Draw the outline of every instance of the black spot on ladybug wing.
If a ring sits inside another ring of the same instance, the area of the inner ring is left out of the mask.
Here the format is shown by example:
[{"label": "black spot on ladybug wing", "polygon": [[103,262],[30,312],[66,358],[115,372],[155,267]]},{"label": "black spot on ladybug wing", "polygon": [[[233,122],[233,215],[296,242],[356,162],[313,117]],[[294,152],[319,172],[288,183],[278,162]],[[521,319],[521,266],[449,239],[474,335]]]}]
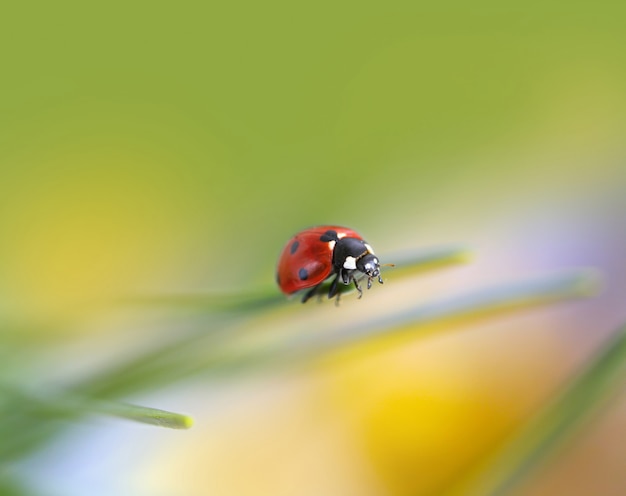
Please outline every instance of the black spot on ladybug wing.
[{"label": "black spot on ladybug wing", "polygon": [[300,268],[298,274],[300,279],[303,280],[307,280],[309,276],[309,275],[308,271],[304,268]]},{"label": "black spot on ladybug wing", "polygon": [[336,241],[338,240],[338,236],[336,231],[332,230],[328,230],[320,237],[320,241],[325,242]]},{"label": "black spot on ladybug wing", "polygon": [[296,240],[296,241],[293,242],[290,248],[290,252],[292,255],[295,254],[299,247],[300,242]]}]

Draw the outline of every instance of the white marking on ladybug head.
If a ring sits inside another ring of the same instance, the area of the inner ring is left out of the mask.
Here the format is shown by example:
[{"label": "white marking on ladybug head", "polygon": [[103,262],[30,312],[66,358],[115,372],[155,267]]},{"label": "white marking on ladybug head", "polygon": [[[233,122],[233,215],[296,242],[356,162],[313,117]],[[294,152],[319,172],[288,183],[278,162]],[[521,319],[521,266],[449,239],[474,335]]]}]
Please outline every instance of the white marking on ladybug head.
[{"label": "white marking on ladybug head", "polygon": [[342,238],[346,237],[346,233],[338,233],[337,236],[338,239],[342,239]]},{"label": "white marking on ladybug head", "polygon": [[333,241],[329,241],[328,244],[330,249],[333,250],[335,246],[336,242],[337,241],[331,240]]},{"label": "white marking on ladybug head", "polygon": [[351,270],[355,270],[356,268],[356,259],[355,257],[348,256],[345,260],[343,266],[344,269]]},{"label": "white marking on ladybug head", "polygon": [[367,250],[370,254],[374,254],[374,252],[372,248],[369,244],[365,243],[364,244],[364,245]]}]

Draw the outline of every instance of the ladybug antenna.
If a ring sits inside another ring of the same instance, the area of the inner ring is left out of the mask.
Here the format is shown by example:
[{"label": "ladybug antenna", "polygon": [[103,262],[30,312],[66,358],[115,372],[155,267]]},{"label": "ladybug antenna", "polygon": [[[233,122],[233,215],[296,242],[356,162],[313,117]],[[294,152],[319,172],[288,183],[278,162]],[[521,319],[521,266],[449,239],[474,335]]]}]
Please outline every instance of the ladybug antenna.
[{"label": "ladybug antenna", "polygon": [[395,267],[395,264],[391,263],[384,263],[386,264],[382,264],[379,266],[384,267]]}]

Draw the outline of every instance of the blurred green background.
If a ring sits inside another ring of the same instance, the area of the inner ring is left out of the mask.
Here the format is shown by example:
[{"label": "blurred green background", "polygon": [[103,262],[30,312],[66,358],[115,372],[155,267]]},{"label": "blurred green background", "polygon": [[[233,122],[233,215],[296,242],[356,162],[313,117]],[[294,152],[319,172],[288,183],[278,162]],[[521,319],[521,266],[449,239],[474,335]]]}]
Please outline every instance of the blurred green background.
[{"label": "blurred green background", "polygon": [[[290,311],[341,321],[384,311],[393,313],[396,304],[455,293],[499,280],[576,266],[594,267],[605,273],[605,287],[599,298],[485,324],[467,322],[472,332],[414,345],[372,347],[296,374],[210,387],[194,380],[146,397],[152,405],[192,412],[197,426],[187,433],[162,432],[119,422],[81,426],[7,469],[42,494],[433,494],[471,461],[476,451],[492,442],[546,398],[626,317],[626,29],[626,7],[618,2],[597,3],[546,1],[507,6],[499,2],[395,3],[256,3],[44,2],[5,5],[0,20],[0,316],[4,381],[39,388],[71,382],[138,350],[169,341],[179,328],[160,328],[169,311],[122,312],[112,303],[129,295],[237,291],[272,286],[276,256],[291,234],[311,224],[345,224],[364,234],[381,257],[396,250],[459,243],[471,246],[477,256],[472,266],[429,277],[413,285],[376,287],[359,302],[347,296],[341,308],[312,305]],[[521,490],[523,494],[618,494],[626,479],[618,467],[624,458],[624,427],[609,413],[553,467]],[[624,397],[612,412],[626,409]]]}]

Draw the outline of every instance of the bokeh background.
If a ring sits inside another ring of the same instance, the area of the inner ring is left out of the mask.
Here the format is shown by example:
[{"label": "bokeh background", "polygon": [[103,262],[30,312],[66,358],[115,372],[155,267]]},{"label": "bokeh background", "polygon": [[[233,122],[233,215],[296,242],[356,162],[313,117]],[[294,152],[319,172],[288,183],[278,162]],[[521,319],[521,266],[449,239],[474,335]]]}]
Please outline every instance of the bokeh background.
[{"label": "bokeh background", "polygon": [[[118,303],[129,295],[180,295],[255,290],[273,285],[276,257],[289,236],[303,227],[323,223],[347,225],[363,233],[381,257],[398,250],[462,243],[475,253],[471,264],[404,282],[372,288],[361,301],[347,295],[341,306],[291,303],[284,311],[246,322],[251,329],[283,325],[298,333],[301,322],[347,322],[393,313],[398,304],[429,301],[503,281],[574,267],[592,267],[603,274],[603,290],[594,298],[489,319],[454,323],[458,331],[420,340],[378,341],[338,351],[306,365],[224,381],[196,377],[159,387],[158,383],[125,399],[191,414],[197,423],[190,431],[166,431],[119,420],[93,419],[75,424],[2,470],[25,494],[352,495],[441,494],[479,459],[555,393],[626,319],[626,7],[618,2],[588,3],[553,1],[506,5],[499,2],[396,2],[385,4],[319,2],[309,5],[280,2],[245,3],[63,2],[14,3],[3,7],[0,21],[0,333],[3,383],[36,391],[60,387],[165,343],[199,322],[182,314],[176,304],[133,307]],[[622,494],[626,483],[625,388],[545,469],[516,489],[521,494]]]}]

